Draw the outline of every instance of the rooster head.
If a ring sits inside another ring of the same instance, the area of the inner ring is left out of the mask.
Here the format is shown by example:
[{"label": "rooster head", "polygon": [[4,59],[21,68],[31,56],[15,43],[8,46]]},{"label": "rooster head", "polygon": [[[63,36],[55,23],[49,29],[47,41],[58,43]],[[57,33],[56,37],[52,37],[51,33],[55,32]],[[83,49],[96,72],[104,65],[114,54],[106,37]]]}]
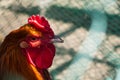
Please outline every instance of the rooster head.
[{"label": "rooster head", "polygon": [[49,68],[52,64],[53,59],[55,55],[55,47],[53,43],[56,42],[62,42],[64,41],[60,38],[54,35],[54,33],[50,26],[48,22],[45,18],[38,15],[34,15],[28,18],[28,24],[27,24],[20,28],[22,31],[22,29],[26,29],[27,31],[26,30],[27,34],[26,37],[20,41],[20,46],[22,50],[24,55],[26,56],[28,61],[35,66],[40,69],[45,69]]}]

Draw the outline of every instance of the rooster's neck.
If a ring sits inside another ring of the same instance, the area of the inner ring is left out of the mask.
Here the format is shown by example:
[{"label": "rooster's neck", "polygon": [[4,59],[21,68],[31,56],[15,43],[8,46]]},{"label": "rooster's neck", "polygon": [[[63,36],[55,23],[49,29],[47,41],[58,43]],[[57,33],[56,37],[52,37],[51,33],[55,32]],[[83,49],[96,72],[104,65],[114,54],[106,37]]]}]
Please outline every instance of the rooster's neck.
[{"label": "rooster's neck", "polygon": [[30,65],[35,75],[38,80],[46,80],[44,79],[43,78],[42,73],[38,72],[39,71],[35,68],[37,67],[34,67],[31,63]]}]

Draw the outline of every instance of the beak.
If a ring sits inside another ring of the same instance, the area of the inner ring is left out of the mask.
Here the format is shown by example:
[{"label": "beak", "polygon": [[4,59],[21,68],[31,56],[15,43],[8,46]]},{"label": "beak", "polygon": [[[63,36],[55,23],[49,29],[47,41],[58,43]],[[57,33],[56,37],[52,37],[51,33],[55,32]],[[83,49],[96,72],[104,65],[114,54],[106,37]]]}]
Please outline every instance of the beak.
[{"label": "beak", "polygon": [[55,35],[53,39],[51,39],[50,43],[63,43],[65,41],[63,40],[58,36]]}]

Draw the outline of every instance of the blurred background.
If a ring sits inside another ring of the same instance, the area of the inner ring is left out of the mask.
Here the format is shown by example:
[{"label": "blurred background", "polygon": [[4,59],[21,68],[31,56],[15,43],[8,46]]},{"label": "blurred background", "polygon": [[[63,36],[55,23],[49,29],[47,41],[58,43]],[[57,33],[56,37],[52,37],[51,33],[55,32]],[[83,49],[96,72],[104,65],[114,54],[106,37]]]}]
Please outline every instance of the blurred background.
[{"label": "blurred background", "polygon": [[3,42],[2,41],[7,34],[11,31],[18,28],[23,25],[27,23],[27,21],[28,17],[34,14],[39,14],[46,17],[55,33],[56,34],[60,36],[64,39],[64,43],[60,44],[55,44],[57,48],[56,55],[52,66],[49,70],[53,78],[53,80],[120,80],[120,0],[0,0],[0,42]]}]

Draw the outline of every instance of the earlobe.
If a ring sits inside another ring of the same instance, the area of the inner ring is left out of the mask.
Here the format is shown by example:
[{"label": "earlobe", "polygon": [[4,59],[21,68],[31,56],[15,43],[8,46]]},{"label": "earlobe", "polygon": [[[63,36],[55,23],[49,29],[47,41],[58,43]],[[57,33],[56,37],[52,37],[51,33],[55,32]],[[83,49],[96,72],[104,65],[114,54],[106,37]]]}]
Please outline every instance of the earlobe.
[{"label": "earlobe", "polygon": [[19,44],[21,48],[27,48],[28,47],[28,43],[24,41],[21,41],[23,42],[19,42],[21,43]]}]

